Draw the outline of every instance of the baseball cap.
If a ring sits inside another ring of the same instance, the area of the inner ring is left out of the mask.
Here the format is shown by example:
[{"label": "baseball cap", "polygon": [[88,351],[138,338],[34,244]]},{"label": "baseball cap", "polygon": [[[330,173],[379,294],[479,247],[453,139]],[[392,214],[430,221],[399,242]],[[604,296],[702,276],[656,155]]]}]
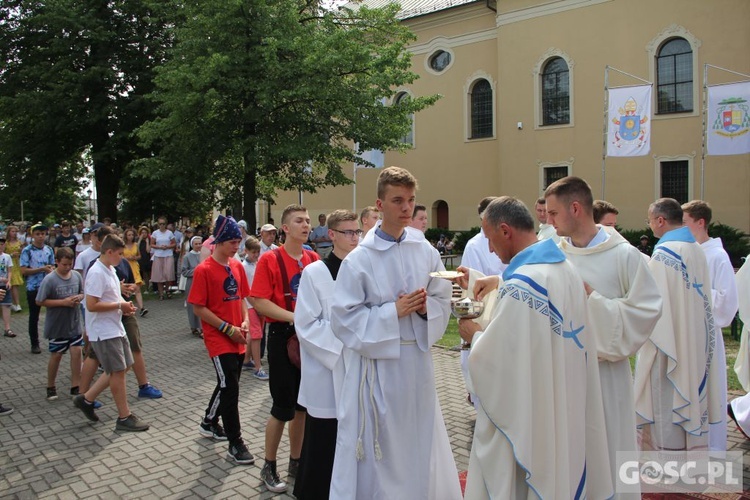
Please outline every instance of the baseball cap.
[{"label": "baseball cap", "polygon": [[89,234],[91,230],[89,230],[91,229],[87,227],[82,230],[82,234]]},{"label": "baseball cap", "polygon": [[277,229],[274,225],[270,224],[266,224],[261,227],[261,231],[263,232],[264,231],[268,232],[273,231],[277,231]]},{"label": "baseball cap", "polygon": [[38,231],[47,231],[48,227],[44,224],[40,222],[38,222],[31,227],[31,232]]},{"label": "baseball cap", "polygon": [[90,232],[96,231],[102,227],[104,226],[104,224],[99,222],[100,223],[96,223],[90,228]]},{"label": "baseball cap", "polygon": [[647,235],[642,235],[640,238],[640,240],[644,240],[644,239],[648,240],[649,239]]}]

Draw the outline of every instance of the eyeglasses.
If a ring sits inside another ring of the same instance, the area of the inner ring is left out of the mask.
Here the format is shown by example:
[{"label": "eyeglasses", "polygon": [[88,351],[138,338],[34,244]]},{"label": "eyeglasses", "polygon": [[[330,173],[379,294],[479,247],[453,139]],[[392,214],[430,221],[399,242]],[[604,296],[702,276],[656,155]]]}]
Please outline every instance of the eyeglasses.
[{"label": "eyeglasses", "polygon": [[656,216],[658,217],[650,218],[646,218],[645,221],[646,225],[650,225],[651,221],[661,219],[659,218],[663,218],[663,216]]},{"label": "eyeglasses", "polygon": [[342,234],[349,238],[352,238],[356,236],[358,237],[364,232],[360,229],[354,230],[345,230],[343,231],[335,229],[331,230],[334,231],[340,234]]}]

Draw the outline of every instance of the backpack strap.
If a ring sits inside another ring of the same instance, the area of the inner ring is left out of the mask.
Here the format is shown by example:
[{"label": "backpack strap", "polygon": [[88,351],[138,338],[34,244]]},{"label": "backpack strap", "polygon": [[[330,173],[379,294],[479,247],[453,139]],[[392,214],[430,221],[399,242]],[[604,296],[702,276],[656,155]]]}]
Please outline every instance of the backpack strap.
[{"label": "backpack strap", "polygon": [[284,296],[286,305],[286,311],[293,311],[292,304],[292,299],[291,292],[289,284],[288,276],[283,258],[280,250],[281,249],[277,248],[272,250],[276,256],[280,270],[282,280]]}]

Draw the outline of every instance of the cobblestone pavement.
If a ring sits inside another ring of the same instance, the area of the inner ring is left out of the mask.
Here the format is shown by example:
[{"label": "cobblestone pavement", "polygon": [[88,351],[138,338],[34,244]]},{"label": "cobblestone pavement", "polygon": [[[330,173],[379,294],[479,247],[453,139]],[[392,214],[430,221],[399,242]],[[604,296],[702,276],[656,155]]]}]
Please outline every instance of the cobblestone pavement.
[{"label": "cobblestone pavement", "polygon": [[[234,466],[225,458],[227,446],[198,435],[198,424],[215,384],[215,375],[201,341],[190,335],[182,299],[178,296],[168,302],[148,301],[149,315],[139,319],[150,381],[165,392],[160,400],[137,399],[137,385],[132,374],[128,375],[129,401],[132,411],[151,424],[151,430],[141,433],[119,433],[114,431],[116,410],[108,390],[99,399],[105,404],[98,412],[101,422],[89,423],[73,405],[69,396],[69,365],[67,357],[63,359],[57,381],[59,400],[46,401],[46,366],[49,358],[44,341],[42,355],[31,354],[27,331],[27,314],[13,314],[12,326],[18,338],[0,338],[0,402],[15,408],[15,413],[0,418],[0,498],[226,498],[240,495],[247,498],[293,498],[288,494],[274,495],[264,491],[259,477],[263,454],[264,429],[270,407],[270,397],[266,383],[245,372],[241,378],[240,403],[243,437],[257,461],[253,466]],[[472,408],[467,405],[459,365],[458,353],[436,348],[433,352],[438,392],[458,469],[467,470],[475,415]],[[730,425],[729,446],[744,451],[749,466],[750,444]],[[279,471],[285,474],[289,456],[286,432],[279,451]],[[745,484],[750,486],[750,471],[745,468]]]}]

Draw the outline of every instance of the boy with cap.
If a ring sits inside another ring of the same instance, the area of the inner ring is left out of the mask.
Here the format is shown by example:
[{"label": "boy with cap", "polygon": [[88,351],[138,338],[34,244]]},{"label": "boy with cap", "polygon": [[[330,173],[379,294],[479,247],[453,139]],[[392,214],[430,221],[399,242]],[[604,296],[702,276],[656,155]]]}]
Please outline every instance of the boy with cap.
[{"label": "boy with cap", "polygon": [[26,277],[27,297],[29,309],[29,319],[28,328],[32,354],[40,354],[38,324],[41,307],[36,304],[36,298],[38,290],[44,277],[55,269],[54,251],[44,243],[48,228],[40,222],[31,227],[31,243],[22,250],[20,258],[21,273]]},{"label": "boy with cap", "polygon": [[[200,435],[219,441],[229,441],[227,457],[237,464],[249,465],[254,463],[254,458],[242,440],[238,405],[240,376],[244,357],[247,333],[249,329],[248,309],[244,299],[249,295],[249,285],[242,265],[234,256],[237,252],[242,236],[239,226],[233,218],[219,215],[216,221],[213,237],[214,248],[213,253],[196,267],[187,303],[193,304],[194,314],[201,319],[205,344],[217,375],[217,383],[199,427]],[[219,424],[219,417],[223,420],[224,428]]]}]

